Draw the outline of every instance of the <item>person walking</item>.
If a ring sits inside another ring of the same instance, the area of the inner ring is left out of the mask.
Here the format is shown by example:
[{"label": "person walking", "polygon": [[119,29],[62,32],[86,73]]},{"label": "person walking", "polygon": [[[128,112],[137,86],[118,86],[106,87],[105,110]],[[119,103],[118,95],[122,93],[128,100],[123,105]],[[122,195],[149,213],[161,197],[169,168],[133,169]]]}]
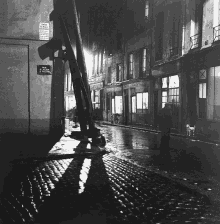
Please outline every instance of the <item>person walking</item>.
[{"label": "person walking", "polygon": [[158,120],[159,122],[159,129],[161,132],[160,144],[159,148],[164,151],[169,148],[170,135],[170,131],[172,126],[172,116],[171,105],[167,103],[166,103],[164,108],[162,108],[159,112]]}]

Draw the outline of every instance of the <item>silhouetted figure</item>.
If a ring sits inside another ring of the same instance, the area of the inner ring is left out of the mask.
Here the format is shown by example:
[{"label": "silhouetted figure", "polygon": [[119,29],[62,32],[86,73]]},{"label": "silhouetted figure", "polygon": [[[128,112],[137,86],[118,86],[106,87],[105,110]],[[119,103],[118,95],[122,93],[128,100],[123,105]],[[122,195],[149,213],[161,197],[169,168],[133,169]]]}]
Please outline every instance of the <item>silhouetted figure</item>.
[{"label": "silhouetted figure", "polygon": [[158,116],[159,130],[160,128],[161,134],[160,149],[163,150],[161,149],[165,150],[169,148],[170,135],[170,131],[172,126],[172,115],[171,106],[169,104],[165,104],[165,107],[160,110]]}]

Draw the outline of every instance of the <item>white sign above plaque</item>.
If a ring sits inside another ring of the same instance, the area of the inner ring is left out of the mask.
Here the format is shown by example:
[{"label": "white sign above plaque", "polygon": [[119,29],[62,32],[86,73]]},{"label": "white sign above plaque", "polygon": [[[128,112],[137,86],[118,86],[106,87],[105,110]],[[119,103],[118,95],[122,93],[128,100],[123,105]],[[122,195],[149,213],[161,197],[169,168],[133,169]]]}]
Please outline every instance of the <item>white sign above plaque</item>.
[{"label": "white sign above plaque", "polygon": [[42,40],[49,40],[49,23],[39,23],[39,39]]}]

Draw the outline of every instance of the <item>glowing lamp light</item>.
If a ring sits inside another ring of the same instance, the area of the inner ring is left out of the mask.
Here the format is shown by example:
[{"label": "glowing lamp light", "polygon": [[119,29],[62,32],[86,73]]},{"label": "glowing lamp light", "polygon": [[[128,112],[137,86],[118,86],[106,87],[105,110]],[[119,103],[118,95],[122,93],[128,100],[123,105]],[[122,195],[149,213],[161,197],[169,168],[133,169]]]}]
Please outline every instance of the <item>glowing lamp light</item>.
[{"label": "glowing lamp light", "polygon": [[84,50],[85,62],[88,74],[88,76],[90,76],[92,72],[93,62],[93,57],[89,50],[88,50],[84,48]]}]

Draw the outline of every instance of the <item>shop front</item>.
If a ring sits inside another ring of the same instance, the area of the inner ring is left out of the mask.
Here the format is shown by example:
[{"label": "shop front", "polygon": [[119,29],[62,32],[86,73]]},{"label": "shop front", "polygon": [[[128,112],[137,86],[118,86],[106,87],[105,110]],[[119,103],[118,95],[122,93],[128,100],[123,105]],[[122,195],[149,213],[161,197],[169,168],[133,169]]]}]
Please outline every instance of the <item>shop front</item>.
[{"label": "shop front", "polygon": [[123,121],[123,105],[122,90],[121,86],[117,87],[109,87],[105,89],[106,93],[106,116],[105,116],[107,121],[118,123],[122,123]]},{"label": "shop front", "polygon": [[150,119],[149,100],[149,81],[144,81],[146,82],[140,82],[132,83],[124,85],[124,92],[129,92],[126,96],[125,94],[124,99],[128,94],[129,99],[129,109],[130,110],[126,111],[128,114],[128,123],[136,125],[140,125],[144,126],[150,124]]},{"label": "shop front", "polygon": [[154,126],[158,126],[158,113],[160,109],[164,108],[165,104],[169,104],[171,105],[172,113],[172,128],[174,132],[179,132],[181,128],[181,89],[180,87],[182,82],[181,79],[181,65],[179,60],[175,61],[173,61],[159,66],[154,68],[152,72],[153,76],[154,76],[153,91],[153,108]]},{"label": "shop front", "polygon": [[103,82],[100,82],[96,83],[90,84],[91,98],[94,114],[94,119],[97,120],[103,120],[103,115],[104,111],[103,106],[104,104],[103,99],[104,97],[103,92]]},{"label": "shop front", "polygon": [[187,122],[189,122],[196,127],[196,134],[206,137],[213,141],[220,140],[220,75],[220,56],[219,49],[214,49],[206,51],[193,55],[188,55],[184,62],[184,72],[186,77],[187,87],[187,112],[188,110]]}]

